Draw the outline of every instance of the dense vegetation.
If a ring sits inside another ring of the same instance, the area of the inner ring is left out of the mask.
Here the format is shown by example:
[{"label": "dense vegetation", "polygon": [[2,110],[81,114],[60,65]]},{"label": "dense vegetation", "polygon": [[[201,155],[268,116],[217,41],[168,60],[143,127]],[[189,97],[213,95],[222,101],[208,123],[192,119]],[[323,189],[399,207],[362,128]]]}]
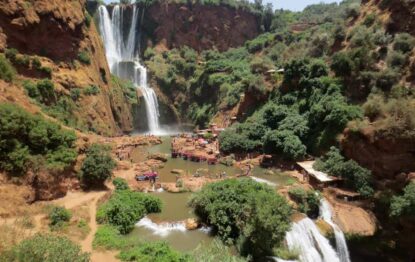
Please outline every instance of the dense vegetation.
[{"label": "dense vegetation", "polygon": [[198,217],[204,222],[212,226],[217,234],[225,243],[237,245],[240,252],[245,255],[251,255],[257,258],[271,255],[274,247],[279,245],[284,238],[286,232],[290,227],[290,223],[291,208],[283,197],[276,194],[273,189],[267,186],[248,179],[240,180],[227,180],[210,184],[202,188],[202,190],[194,195],[190,202]]},{"label": "dense vegetation", "polygon": [[136,222],[149,213],[156,213],[161,211],[162,205],[161,200],[153,196],[138,192],[135,192],[128,189],[123,190],[116,190],[108,201],[99,207],[96,218],[99,223],[106,223],[112,226],[122,234],[126,234],[132,231]]},{"label": "dense vegetation", "polygon": [[310,190],[305,190],[299,187],[295,188],[290,188],[289,193],[290,198],[296,202],[298,211],[299,211],[308,215],[309,217],[314,218],[318,217],[319,213],[321,195],[318,191]]},{"label": "dense vegetation", "polygon": [[109,147],[97,144],[92,144],[86,152],[86,157],[83,162],[81,168],[80,172],[80,177],[85,186],[103,186],[104,182],[112,176],[112,172],[116,165],[116,164],[111,155]]},{"label": "dense vegetation", "polygon": [[363,196],[368,197],[373,195],[374,191],[372,187],[372,180],[371,171],[360,166],[353,160],[347,160],[343,157],[338,149],[333,146],[328,153],[321,158],[315,163],[314,168],[326,172],[331,175],[344,179],[345,185],[352,189],[356,190],[358,192]]},{"label": "dense vegetation", "polygon": [[89,254],[81,252],[81,248],[67,238],[62,236],[57,236],[50,234],[36,234],[34,236],[24,240],[10,250],[4,252],[0,254],[0,261],[8,262],[12,261],[21,262],[52,262],[61,261],[82,262],[86,262],[90,261]]},{"label": "dense vegetation", "polygon": [[45,119],[39,115],[33,115],[18,106],[11,104],[4,103],[0,105],[0,169],[7,172],[13,176],[23,175],[29,169],[36,171],[43,168],[51,170],[61,171],[71,166],[74,162],[77,156],[77,152],[75,148],[75,143],[76,137],[74,132],[62,129],[59,125]]},{"label": "dense vegetation", "polygon": [[415,182],[410,182],[404,189],[402,195],[398,196],[394,196],[392,199],[390,211],[390,215],[393,217],[408,217],[415,218]]}]

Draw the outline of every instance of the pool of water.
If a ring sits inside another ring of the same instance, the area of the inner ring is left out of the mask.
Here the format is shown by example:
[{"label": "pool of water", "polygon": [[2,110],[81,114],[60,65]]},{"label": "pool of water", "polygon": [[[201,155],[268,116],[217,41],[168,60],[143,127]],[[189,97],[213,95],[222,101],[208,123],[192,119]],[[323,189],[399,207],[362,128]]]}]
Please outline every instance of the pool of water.
[{"label": "pool of water", "polygon": [[151,214],[138,222],[135,229],[131,234],[136,235],[141,239],[148,241],[166,241],[175,249],[181,251],[189,251],[193,250],[202,244],[209,244],[213,239],[213,237],[209,235],[209,230],[205,228],[189,231],[185,229],[184,219],[196,217],[195,216],[192,211],[193,210],[186,205],[192,193],[174,193],[163,192],[159,193],[152,193],[162,200],[163,204],[162,212],[157,214]]},{"label": "pool of water", "polygon": [[[213,238],[209,235],[207,227],[197,230],[189,231],[185,229],[184,220],[195,217],[192,210],[187,204],[192,193],[178,193],[158,192],[160,193],[151,193],[162,200],[163,204],[162,212],[157,214],[151,214],[138,222],[132,234],[146,241],[166,241],[175,249],[181,251],[190,251],[196,248],[198,245],[210,243]],[[180,169],[189,174],[193,174],[200,169],[207,169],[209,174],[213,175],[225,172],[229,176],[233,176],[244,172],[240,169],[219,164],[215,165],[209,165],[205,162],[194,162],[177,158],[171,158],[170,149],[171,137],[162,137],[163,143],[159,145],[136,148],[132,153],[132,157],[134,162],[146,161],[148,154],[159,153],[168,154],[168,160],[164,165],[164,167],[158,170],[160,177],[159,182],[175,182],[175,174],[170,173],[174,169]],[[264,169],[256,166],[252,171],[252,176],[251,178],[259,182],[268,184],[276,189],[280,187],[293,182],[292,178],[280,171],[275,169]]]},{"label": "pool of water", "polygon": [[159,182],[176,182],[175,174],[170,173],[174,169],[181,169],[187,174],[191,175],[195,173],[200,169],[204,169],[208,170],[208,174],[213,175],[218,175],[225,171],[227,175],[234,176],[232,175],[241,174],[241,170],[237,168],[218,164],[216,165],[208,165],[207,162],[195,162],[187,160],[183,160],[182,158],[171,158],[170,143],[171,145],[171,137],[163,137],[162,139],[163,143],[158,145],[145,147],[140,147],[135,149],[132,153],[132,157],[134,162],[145,161],[149,154],[158,153],[168,154],[168,161],[164,163],[164,167],[158,170],[159,176]]}]

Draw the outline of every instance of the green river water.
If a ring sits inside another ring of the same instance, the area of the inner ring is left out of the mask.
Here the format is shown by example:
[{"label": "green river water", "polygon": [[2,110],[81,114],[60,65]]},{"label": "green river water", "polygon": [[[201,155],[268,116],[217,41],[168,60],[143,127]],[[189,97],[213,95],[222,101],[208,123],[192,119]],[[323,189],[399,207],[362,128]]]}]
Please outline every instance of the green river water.
[{"label": "green river water", "polygon": [[[163,204],[162,212],[158,214],[151,214],[137,224],[136,228],[131,234],[136,235],[141,239],[148,241],[166,241],[174,248],[180,251],[190,251],[194,249],[199,245],[209,243],[214,238],[209,235],[208,228],[190,231],[185,230],[183,221],[189,218],[195,217],[191,209],[186,205],[192,193],[179,193],[157,192],[153,193],[162,200]],[[224,171],[228,176],[232,176],[243,173],[240,169],[219,164],[215,165],[209,165],[205,162],[201,163],[184,160],[180,158],[171,158],[170,151],[170,147],[171,137],[162,137],[163,143],[159,145],[137,148],[132,154],[133,161],[144,161],[149,153],[161,153],[168,154],[168,159],[163,168],[158,170],[160,177],[158,182],[175,182],[175,175],[170,172],[174,169],[181,169],[189,174],[193,174],[200,168],[209,170],[209,174],[219,174]],[[276,188],[292,182],[292,178],[287,175],[273,169],[273,174],[269,174],[269,170],[257,167],[252,170],[252,174],[255,179],[260,182],[266,183]]]}]

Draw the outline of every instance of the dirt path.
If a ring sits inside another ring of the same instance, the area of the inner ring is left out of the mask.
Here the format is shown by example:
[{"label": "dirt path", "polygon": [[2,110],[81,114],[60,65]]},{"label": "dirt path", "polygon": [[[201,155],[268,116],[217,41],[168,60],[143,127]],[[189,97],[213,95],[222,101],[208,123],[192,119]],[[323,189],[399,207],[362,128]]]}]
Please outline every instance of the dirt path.
[{"label": "dirt path", "polygon": [[98,227],[96,221],[96,217],[97,203],[100,198],[106,194],[106,190],[101,192],[89,193],[82,197],[76,197],[71,200],[67,202],[65,206],[68,208],[72,205],[72,208],[88,201],[89,201],[89,211],[90,219],[89,223],[90,231],[86,238],[80,243],[83,251],[91,253],[91,262],[99,262],[103,261],[108,262],[115,262],[120,261],[115,258],[117,252],[103,251],[98,251],[93,249],[93,240]]}]

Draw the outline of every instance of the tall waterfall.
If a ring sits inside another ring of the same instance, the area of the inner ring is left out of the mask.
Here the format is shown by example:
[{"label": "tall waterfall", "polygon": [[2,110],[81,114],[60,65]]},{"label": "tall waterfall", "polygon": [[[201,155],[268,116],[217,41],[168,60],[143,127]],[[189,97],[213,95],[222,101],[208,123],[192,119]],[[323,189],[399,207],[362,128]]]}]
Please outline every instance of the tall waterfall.
[{"label": "tall waterfall", "polygon": [[312,220],[308,218],[305,218],[300,221],[293,224],[292,228],[286,235],[286,241],[288,246],[290,250],[299,251],[299,258],[301,262],[341,262],[336,252],[330,244],[328,240],[321,234],[316,226]]},{"label": "tall waterfall", "polygon": [[100,32],[104,43],[107,59],[112,73],[123,79],[131,80],[136,87],[142,92],[145,102],[148,125],[150,133],[156,133],[160,130],[159,123],[159,113],[157,97],[153,89],[149,87],[147,80],[147,69],[140,63],[137,50],[137,44],[139,39],[136,38],[138,27],[137,29],[138,16],[139,10],[133,4],[133,14],[131,18],[131,24],[126,38],[123,30],[126,7],[121,5],[114,6],[111,17],[106,6],[101,5],[98,10],[99,17],[100,21],[99,26]]},{"label": "tall waterfall", "polygon": [[333,222],[332,217],[332,211],[330,205],[327,200],[323,198],[320,202],[320,217],[326,222],[333,228],[335,237],[336,243],[337,252],[339,256],[341,262],[350,262],[350,258],[348,249],[345,237],[343,233],[339,227]]}]

